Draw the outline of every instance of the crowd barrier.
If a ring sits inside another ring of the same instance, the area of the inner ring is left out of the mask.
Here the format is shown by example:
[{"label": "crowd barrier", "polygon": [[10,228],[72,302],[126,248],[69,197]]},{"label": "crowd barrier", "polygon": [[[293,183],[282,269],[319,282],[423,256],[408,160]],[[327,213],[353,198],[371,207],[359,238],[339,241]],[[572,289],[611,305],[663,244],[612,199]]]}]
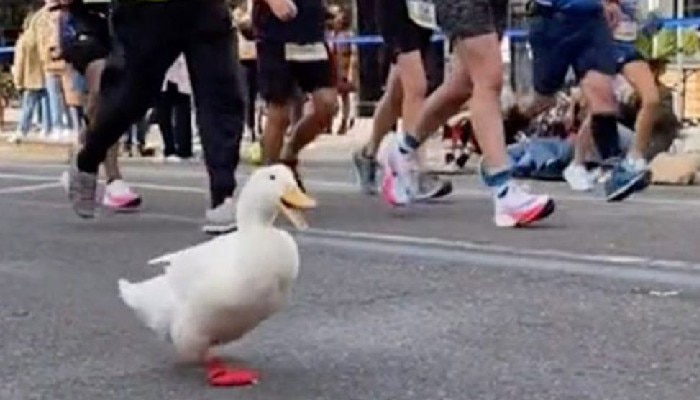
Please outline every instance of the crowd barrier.
[{"label": "crowd barrier", "polygon": [[[682,19],[664,19],[660,20],[661,24],[666,28],[685,28],[700,27],[700,18],[686,18]],[[356,36],[354,37],[346,38],[335,40],[334,43],[361,45],[375,45],[383,43],[381,36]],[[505,34],[505,36],[511,39],[516,39],[524,40],[527,36],[527,30],[508,30]],[[13,47],[0,47],[0,56],[6,56],[11,55],[14,51]],[[436,41],[440,41],[444,39],[443,35],[437,34],[432,39]]]}]

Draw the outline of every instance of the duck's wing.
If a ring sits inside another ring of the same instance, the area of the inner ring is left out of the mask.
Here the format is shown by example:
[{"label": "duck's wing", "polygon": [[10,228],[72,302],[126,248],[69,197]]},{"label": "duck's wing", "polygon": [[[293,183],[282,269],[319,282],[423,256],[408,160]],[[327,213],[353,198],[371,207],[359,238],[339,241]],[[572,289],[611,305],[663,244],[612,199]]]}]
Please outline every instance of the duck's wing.
[{"label": "duck's wing", "polygon": [[170,265],[179,260],[191,258],[194,255],[196,255],[203,251],[208,251],[212,243],[222,241],[229,235],[222,235],[202,243],[198,244],[179,250],[164,254],[147,262],[149,266],[161,266],[167,270]]},{"label": "duck's wing", "polygon": [[172,287],[180,296],[187,297],[190,289],[204,278],[212,276],[220,261],[231,257],[235,241],[233,237],[219,237],[195,246],[162,256],[155,259],[159,263],[168,263],[165,267],[165,274]]}]

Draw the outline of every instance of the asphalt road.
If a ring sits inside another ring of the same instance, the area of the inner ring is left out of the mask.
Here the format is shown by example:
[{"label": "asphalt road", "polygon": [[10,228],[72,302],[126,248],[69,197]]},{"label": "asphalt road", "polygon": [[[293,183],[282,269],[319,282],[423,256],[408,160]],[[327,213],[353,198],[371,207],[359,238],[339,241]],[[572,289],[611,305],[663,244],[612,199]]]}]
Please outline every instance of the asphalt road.
[{"label": "asphalt road", "polygon": [[153,257],[205,239],[198,228],[206,203],[201,166],[134,165],[126,170],[145,197],[146,206],[140,215],[102,215],[94,222],[78,221],[55,182],[62,165],[0,164],[0,400],[221,399],[266,400],[371,400],[508,399],[521,400],[696,399],[700,386],[700,251],[700,189],[657,188],[624,204],[609,205],[591,195],[572,195],[560,184],[531,184],[557,195],[559,209],[550,221],[527,230],[499,230],[491,225],[491,203],[472,178],[457,178],[457,194],[444,202],[395,211],[355,193],[349,168],[345,163],[317,163],[306,168],[311,193],[320,200],[320,207],[310,215],[311,231],[297,235],[302,251],[302,271],[291,306],[239,343],[221,350],[224,355],[261,371],[261,384],[247,389],[209,389],[200,370],[174,365],[171,349],[142,327],[117,298],[117,278],[139,279],[157,272],[144,264]]}]

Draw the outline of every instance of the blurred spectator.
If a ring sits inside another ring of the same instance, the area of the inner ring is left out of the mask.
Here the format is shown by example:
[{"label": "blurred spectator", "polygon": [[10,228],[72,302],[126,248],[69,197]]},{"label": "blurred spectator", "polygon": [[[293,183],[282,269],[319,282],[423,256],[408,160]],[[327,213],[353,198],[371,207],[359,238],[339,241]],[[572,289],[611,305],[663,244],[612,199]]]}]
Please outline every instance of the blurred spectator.
[{"label": "blurred spectator", "polygon": [[61,86],[63,90],[65,109],[68,118],[66,128],[62,133],[62,138],[67,139],[76,138],[81,129],[84,117],[83,110],[83,106],[85,103],[85,92],[86,92],[84,79],[78,73],[70,64],[67,64],[61,76]]},{"label": "blurred spectator", "polygon": [[154,149],[146,146],[146,138],[151,122],[153,112],[148,112],[145,116],[134,124],[132,126],[125,134],[124,148],[129,157],[134,157],[134,149],[141,157],[152,157],[155,153]]},{"label": "blurred spectator", "polygon": [[50,122],[48,135],[53,138],[58,138],[64,135],[65,126],[64,122],[65,107],[62,83],[62,77],[66,68],[66,62],[60,58],[58,16],[57,10],[60,4],[55,0],[46,0],[44,6],[37,13],[33,22],[36,26],[40,58],[44,69],[46,87],[49,105],[48,115]]},{"label": "blurred spectator", "polygon": [[166,161],[175,162],[190,159],[192,155],[192,146],[191,95],[192,91],[186,62],[181,54],[167,72],[158,104],[156,113],[164,144],[163,155]]},{"label": "blurred spectator", "polygon": [[[26,137],[30,130],[34,112],[41,107],[42,100],[46,95],[43,68],[39,52],[37,33],[33,21],[36,12],[30,12],[25,19],[22,27],[22,31],[15,46],[15,52],[13,70],[15,87],[22,92],[21,111],[16,133],[9,138],[9,142],[17,142]],[[45,115],[40,117],[42,124],[42,134],[46,135],[49,130],[49,121]]]},{"label": "blurred spectator", "polygon": [[337,132],[338,135],[344,135],[354,122],[350,120],[350,94],[356,90],[354,79],[355,63],[356,59],[352,43],[342,43],[342,41],[350,38],[354,35],[351,28],[352,20],[348,11],[342,8],[338,7],[332,10],[333,16],[330,35],[331,43],[331,47],[337,70],[337,88],[341,103],[341,122]]},{"label": "blurred spectator", "polygon": [[246,89],[246,125],[250,133],[252,141],[256,141],[256,107],[258,91],[257,55],[252,24],[251,8],[250,1],[245,1],[233,10],[233,19],[238,31],[238,49],[239,57],[243,70]]}]

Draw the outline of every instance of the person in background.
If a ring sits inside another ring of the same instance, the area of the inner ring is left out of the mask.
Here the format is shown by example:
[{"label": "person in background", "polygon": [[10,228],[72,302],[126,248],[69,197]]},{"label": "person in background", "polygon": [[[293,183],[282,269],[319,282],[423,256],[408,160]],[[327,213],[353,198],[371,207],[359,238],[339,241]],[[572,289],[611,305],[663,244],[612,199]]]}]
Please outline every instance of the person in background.
[{"label": "person in background", "polygon": [[164,146],[163,152],[164,162],[178,162],[192,158],[192,144],[191,95],[192,91],[188,72],[184,57],[180,56],[173,64],[166,75],[156,112],[159,127],[162,135]]},{"label": "person in background", "polygon": [[406,205],[413,201],[418,192],[418,184],[414,171],[418,171],[418,151],[423,143],[468,101],[470,101],[471,119],[477,141],[484,154],[478,174],[491,193],[493,204],[495,225],[501,227],[514,227],[525,226],[548,217],[555,209],[554,201],[547,195],[534,195],[514,181],[512,167],[506,150],[504,128],[500,99],[503,88],[503,61],[500,49],[501,36],[506,26],[509,4],[507,0],[436,0],[430,3],[421,2],[409,12],[424,24],[431,27],[438,25],[451,41],[453,47],[451,70],[440,87],[425,100],[414,122],[414,129],[398,136],[390,144],[386,156],[381,161],[384,171],[382,185],[382,195],[389,204]]},{"label": "person in background", "polygon": [[135,156],[134,150],[142,157],[153,157],[155,154],[155,150],[151,147],[147,147],[146,138],[151,122],[151,116],[154,112],[148,112],[145,116],[130,127],[125,134],[124,143],[124,150],[130,158]]},{"label": "person in background", "polygon": [[340,7],[332,8],[333,15],[331,35],[331,47],[337,70],[337,88],[340,100],[341,121],[336,134],[339,135],[345,135],[352,126],[354,121],[350,119],[351,95],[356,89],[354,82],[354,72],[356,68],[356,58],[354,48],[351,43],[343,43],[343,41],[352,38],[353,34],[351,28],[352,20],[348,11]]},{"label": "person in background", "polygon": [[14,87],[12,74],[10,70],[7,66],[0,64],[0,133],[3,129],[5,124],[5,109],[9,103],[9,99],[11,98]]},{"label": "person in background", "polygon": [[97,173],[109,150],[132,124],[143,116],[159,95],[166,73],[180,53],[184,54],[191,77],[197,112],[197,119],[209,178],[210,204],[205,213],[204,232],[213,234],[230,232],[236,228],[234,193],[236,186],[235,171],[238,165],[240,140],[243,129],[244,103],[241,95],[235,35],[229,8],[225,0],[191,1],[135,1],[114,2],[111,20],[115,46],[110,50],[100,87],[97,112],[88,125],[85,144],[71,163],[68,173],[68,196],[74,212],[81,218],[95,218],[97,204]]},{"label": "person in background", "polygon": [[[391,64],[386,79],[385,90],[374,111],[371,135],[363,145],[353,153],[353,163],[360,188],[363,193],[370,195],[376,194],[379,185],[377,181],[379,166],[377,159],[381,142],[391,132],[395,131],[399,120],[404,131],[412,131],[415,127],[416,120],[427,95],[439,84],[428,65],[435,47],[430,42],[436,27],[431,27],[411,14],[406,2],[391,0],[381,0],[376,2],[376,12],[378,25],[385,44],[385,49]],[[441,179],[427,171],[427,149],[423,147],[417,158],[417,190],[415,200],[424,201],[445,196],[452,192],[452,185],[450,181]],[[386,199],[392,197],[382,195]]]},{"label": "person in background", "polygon": [[[301,187],[297,169],[299,152],[315,139],[327,125],[336,108],[337,96],[333,80],[334,73],[325,36],[325,26],[326,8],[323,0],[308,0],[296,3],[286,0],[258,0],[254,6],[254,24],[257,40],[257,51],[259,66],[261,95],[266,102],[267,119],[263,136],[263,158],[265,164],[283,163],[292,169]],[[310,96],[311,107],[292,128],[289,141],[283,149],[285,133],[290,125],[291,105],[297,94],[298,89]]]},{"label": "person in background", "polygon": [[[21,111],[16,132],[7,140],[12,143],[17,143],[27,136],[31,128],[33,114],[40,106],[45,93],[45,85],[43,69],[39,53],[36,31],[32,22],[35,12],[29,12],[23,23],[23,29],[15,45],[15,51],[13,69],[14,86],[21,91]],[[41,118],[42,126],[42,135],[45,136],[49,130],[49,118]]]},{"label": "person in background", "polygon": [[65,106],[62,82],[62,75],[66,68],[65,61],[60,57],[58,44],[59,40],[58,18],[57,11],[60,7],[58,0],[46,0],[43,8],[38,11],[35,18],[40,56],[44,70],[49,109],[47,115],[50,120],[50,130],[47,137],[55,140],[66,136],[64,120]]},{"label": "person in background", "polygon": [[[85,119],[89,122],[93,120],[97,112],[100,86],[105,66],[105,58],[108,54],[111,43],[106,13],[99,9],[93,9],[87,6],[80,0],[64,1],[61,8],[61,18],[65,30],[62,35],[61,45],[62,55],[74,69],[75,73],[72,89],[83,102],[85,110]],[[138,210],[142,202],[141,197],[124,181],[118,160],[119,152],[119,143],[110,148],[103,164],[107,182],[102,199],[102,204],[106,209],[116,212],[132,212]],[[84,125],[78,141],[82,144],[85,140],[86,130]],[[68,179],[67,175],[64,180]]]},{"label": "person in background", "polygon": [[239,57],[243,70],[246,88],[246,124],[252,141],[256,142],[256,106],[258,94],[258,74],[257,55],[252,24],[252,0],[247,0],[234,9],[233,14],[233,19],[238,31],[238,47]]},{"label": "person in background", "polygon": [[61,85],[63,89],[64,97],[64,101],[67,120],[66,128],[62,139],[69,141],[76,140],[83,126],[84,114],[83,106],[85,103],[85,91],[83,79],[70,63],[66,63],[66,67],[61,76]]},{"label": "person in background", "polygon": [[616,21],[621,21],[624,15],[617,0],[579,0],[574,2],[566,0],[536,0],[531,9],[533,16],[529,30],[529,39],[533,57],[533,76],[535,95],[519,106],[519,112],[527,116],[535,116],[550,108],[554,102],[557,94],[565,84],[567,75],[572,67],[585,97],[590,113],[590,129],[593,142],[600,156],[611,169],[604,182],[605,198],[607,202],[619,202],[649,186],[649,172],[646,166],[626,156],[620,147],[617,119],[618,105],[613,92],[613,80],[619,69],[616,46],[609,26],[616,26]]},{"label": "person in background", "polygon": [[[647,169],[647,161],[645,157],[650,143],[654,126],[658,115],[660,99],[659,90],[648,61],[644,57],[636,48],[635,43],[641,29],[641,24],[637,17],[638,11],[638,0],[622,0],[618,3],[610,2],[609,6],[620,8],[620,18],[608,19],[614,40],[614,53],[616,61],[616,72],[622,76],[632,87],[640,100],[640,105],[634,126],[636,135],[634,142],[626,155],[626,163],[631,171],[643,171]],[[576,191],[589,191],[595,188],[595,180],[593,174],[589,173],[579,159],[574,159],[564,172],[564,176],[572,189]],[[577,147],[587,148],[592,144],[591,127],[591,121],[590,116],[584,123],[581,129]],[[643,182],[639,187],[647,185]],[[650,179],[650,174],[645,179]]]}]

